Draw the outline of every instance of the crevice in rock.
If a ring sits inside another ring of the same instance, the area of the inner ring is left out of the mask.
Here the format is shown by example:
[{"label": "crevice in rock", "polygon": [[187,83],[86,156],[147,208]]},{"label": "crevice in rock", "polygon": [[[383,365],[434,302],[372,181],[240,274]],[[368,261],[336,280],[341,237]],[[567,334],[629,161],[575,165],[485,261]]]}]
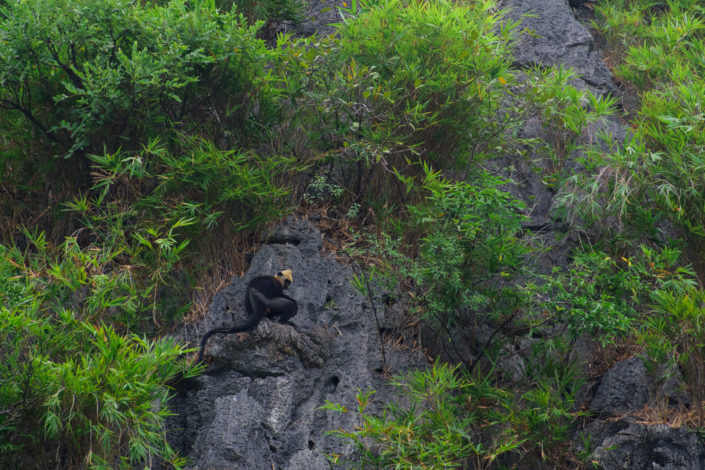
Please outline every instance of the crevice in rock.
[{"label": "crevice in rock", "polygon": [[340,382],[340,381],[339,377],[335,376],[331,376],[326,383],[325,389],[326,393],[334,393],[337,388]]}]

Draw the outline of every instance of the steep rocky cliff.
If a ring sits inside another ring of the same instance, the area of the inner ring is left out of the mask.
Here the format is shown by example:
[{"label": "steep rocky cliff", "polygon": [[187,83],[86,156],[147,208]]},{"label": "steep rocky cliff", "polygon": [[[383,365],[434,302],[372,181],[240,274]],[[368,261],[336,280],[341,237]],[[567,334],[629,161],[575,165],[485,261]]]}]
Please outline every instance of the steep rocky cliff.
[{"label": "steep rocky cliff", "polygon": [[[270,236],[267,243],[257,253],[246,276],[235,280],[216,295],[203,322],[189,327],[182,333],[184,338],[196,343],[207,330],[241,321],[245,288],[249,278],[287,268],[293,269],[294,281],[287,293],[299,302],[299,312],[292,320],[296,327],[274,323],[265,318],[254,331],[240,335],[215,335],[210,339],[207,351],[209,366],[202,376],[177,384],[177,394],[170,405],[175,415],[168,422],[170,443],[183,455],[190,456],[192,468],[211,469],[330,469],[326,454],[350,455],[352,449],[325,432],[339,427],[350,428],[354,423],[351,416],[319,409],[328,401],[341,404],[352,410],[356,409],[356,390],[376,389],[375,405],[389,401],[386,379],[382,374],[383,362],[373,309],[368,298],[356,291],[351,283],[352,271],[321,251],[321,234],[310,222],[290,220]],[[409,369],[425,366],[426,361],[422,354],[387,344],[384,349],[388,371],[395,375]],[[385,315],[382,304],[375,306],[378,314]]]},{"label": "steep rocky cliff", "polygon": [[[574,430],[573,448],[587,456],[587,460],[602,469],[705,469],[705,447],[695,433],[685,428],[639,422],[637,411],[646,407],[652,409],[661,407],[667,415],[670,407],[689,406],[682,378],[677,370],[648,370],[639,356],[616,363],[609,372],[591,384],[578,408],[589,408],[591,418],[581,427]],[[590,2],[578,0],[506,0],[501,3],[509,18],[519,19],[530,34],[523,34],[515,51],[515,63],[519,69],[532,66],[562,66],[571,68],[580,76],[572,83],[576,88],[588,90],[597,95],[607,94],[619,97],[621,93],[614,84],[609,70],[604,64],[590,32],[575,16],[590,18]],[[549,250],[542,264],[547,266],[565,266],[565,257],[575,245],[574,237],[551,217],[556,193],[541,182],[539,177],[528,169],[525,163],[512,161],[514,172],[509,175],[518,184],[510,190],[526,202],[530,209],[531,225],[540,227]],[[628,131],[626,125],[616,117],[604,120],[587,129],[581,139],[583,145],[620,145]],[[542,137],[539,118],[525,122],[522,131],[528,137]],[[591,360],[590,351],[577,348],[579,360],[587,365]],[[598,142],[598,131],[612,136],[612,142]],[[573,171],[582,171],[578,165]]]},{"label": "steep rocky cliff", "polygon": [[[293,320],[296,328],[264,320],[254,331],[241,335],[214,335],[208,347],[209,366],[203,376],[180,383],[171,407],[176,416],[169,420],[169,440],[176,449],[189,457],[193,469],[329,469],[325,454],[351,456],[353,449],[325,431],[354,426],[353,417],[319,409],[329,400],[354,410],[356,389],[376,389],[375,403],[378,407],[392,398],[382,371],[380,340],[370,302],[351,286],[352,271],[321,251],[320,233],[309,222],[291,220],[272,235],[267,243],[256,255],[245,278],[237,278],[216,296],[203,322],[188,326],[179,336],[196,344],[206,330],[240,321],[245,287],[250,278],[290,267],[296,279],[289,292],[299,303],[299,313]],[[640,423],[631,413],[640,408],[667,402],[666,406],[688,406],[677,373],[672,372],[670,381],[663,383],[661,374],[647,371],[639,357],[616,364],[611,371],[585,389],[580,407],[593,412],[583,427],[574,430],[574,450],[589,454],[588,460],[606,469],[697,469],[705,466],[705,446],[687,429]],[[575,19],[575,13],[587,11],[583,1],[551,0],[506,0],[500,3],[510,19],[521,20],[525,30],[514,54],[517,71],[534,66],[544,67],[560,65],[573,68],[579,76],[572,84],[597,94],[620,95],[588,29]],[[494,162],[497,169],[516,182],[507,189],[527,203],[531,229],[541,235],[550,248],[540,262],[548,272],[552,266],[566,266],[577,241],[568,231],[567,226],[552,216],[557,193],[527,164],[529,159]],[[427,365],[421,353],[387,344],[385,348],[388,371],[395,374]],[[627,130],[616,117],[591,126],[582,137],[582,144],[596,145],[598,131],[612,134],[615,146],[624,139]],[[527,121],[522,129],[523,137],[543,138],[541,122],[537,118]],[[386,307],[380,302],[374,306],[384,324]],[[308,33],[320,27],[315,22],[306,24],[299,32]],[[587,364],[590,360],[588,347],[578,357]]]}]

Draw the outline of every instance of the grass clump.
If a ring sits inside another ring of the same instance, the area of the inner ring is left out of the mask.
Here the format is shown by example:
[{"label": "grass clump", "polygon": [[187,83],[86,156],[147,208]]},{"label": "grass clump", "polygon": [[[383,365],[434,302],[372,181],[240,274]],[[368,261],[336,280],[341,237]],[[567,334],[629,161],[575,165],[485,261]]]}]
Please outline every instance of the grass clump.
[{"label": "grass clump", "polygon": [[[361,452],[360,468],[468,468],[471,461],[478,468],[489,468],[497,458],[517,450],[521,444],[519,436],[510,429],[502,427],[502,409],[506,410],[509,406],[509,394],[485,382],[477,383],[465,376],[456,368],[437,363],[430,370],[413,372],[405,377],[397,377],[391,383],[409,399],[408,405],[389,404],[381,417],[368,413],[367,408],[375,392],[361,392],[357,394],[359,424],[352,430],[338,430],[333,433],[350,442]],[[340,405],[329,403],[323,408],[346,414],[352,411]],[[494,434],[489,442],[481,442],[481,434]],[[339,456],[332,455],[328,457],[338,464]]]},{"label": "grass clump", "polygon": [[512,40],[511,32],[515,25],[503,22],[490,1],[475,2],[471,5],[460,5],[444,1],[406,1],[390,0],[361,7],[359,14],[348,16],[338,27],[339,38],[313,39],[300,43],[289,51],[285,75],[288,85],[299,105],[297,119],[307,123],[311,140],[319,149],[312,156],[349,168],[357,168],[365,176],[349,189],[360,198],[369,190],[394,188],[391,195],[395,200],[405,197],[394,175],[419,174],[416,162],[423,161],[434,167],[446,165],[464,169],[471,158],[478,158],[504,125],[499,99],[505,95],[510,80],[508,51]]},{"label": "grass clump", "polygon": [[586,215],[593,220],[615,217],[626,227],[631,223],[652,233],[656,238],[663,221],[669,221],[686,234],[692,247],[688,254],[692,255],[700,272],[703,259],[698,253],[705,239],[705,225],[702,153],[705,131],[702,120],[701,99],[705,90],[705,69],[700,59],[705,51],[705,12],[698,2],[681,0],[665,2],[604,2],[598,7],[596,25],[612,46],[615,59],[620,61],[616,67],[617,75],[637,91],[640,100],[639,107],[635,112],[633,134],[625,143],[606,154],[593,156],[593,168],[600,168],[599,175],[576,176],[571,180]]},{"label": "grass clump", "polygon": [[39,468],[51,461],[64,468],[129,468],[141,462],[163,461],[179,467],[185,462],[166,443],[162,434],[169,396],[166,382],[177,374],[185,373],[179,358],[186,350],[171,339],[151,341],[134,334],[121,334],[104,321],[111,321],[118,325],[135,315],[145,303],[145,297],[133,284],[128,268],[119,270],[106,267],[106,260],[117,255],[80,249],[74,239],[68,239],[57,254],[51,251],[40,233],[33,237],[33,251],[24,252],[0,245],[0,269],[2,286],[0,316],[0,338],[4,346],[0,358],[0,462],[4,468],[26,467]]}]

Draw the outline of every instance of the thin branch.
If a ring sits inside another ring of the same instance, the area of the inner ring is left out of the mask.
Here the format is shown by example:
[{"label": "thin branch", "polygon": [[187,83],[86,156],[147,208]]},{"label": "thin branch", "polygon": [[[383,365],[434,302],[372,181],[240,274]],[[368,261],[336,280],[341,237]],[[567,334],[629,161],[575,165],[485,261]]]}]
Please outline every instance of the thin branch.
[{"label": "thin branch", "polygon": [[[353,262],[353,265],[357,267],[360,271],[362,275],[366,287],[367,295],[372,307],[375,319],[383,362],[382,366],[382,370],[386,371],[387,367],[386,362],[386,357],[384,345],[384,341],[382,336],[381,327],[378,316],[374,300],[372,296],[372,292],[369,284],[368,279],[364,270],[360,264]],[[350,257],[349,256],[346,252],[346,256]]]},{"label": "thin branch", "polygon": [[50,139],[54,142],[66,147],[70,146],[64,142],[55,135],[45,126],[38,120],[34,117],[30,109],[26,109],[23,107],[17,104],[4,99],[0,99],[0,107],[7,109],[11,109],[16,110],[20,112],[41,131]]}]

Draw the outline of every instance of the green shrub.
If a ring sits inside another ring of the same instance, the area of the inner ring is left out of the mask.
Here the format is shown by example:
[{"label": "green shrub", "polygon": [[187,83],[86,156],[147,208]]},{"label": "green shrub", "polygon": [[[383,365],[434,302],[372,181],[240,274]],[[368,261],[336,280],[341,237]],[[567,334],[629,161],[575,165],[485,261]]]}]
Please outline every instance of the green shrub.
[{"label": "green shrub", "polygon": [[[258,24],[248,27],[236,12],[219,12],[212,1],[133,2],[126,0],[53,0],[49,1],[20,0],[0,9],[0,170],[0,179],[7,189],[0,215],[15,223],[4,224],[3,239],[14,240],[18,232],[10,233],[27,214],[40,214],[38,224],[55,244],[80,227],[62,203],[81,206],[94,240],[105,241],[134,223],[138,231],[149,228],[159,240],[178,220],[190,220],[197,237],[230,217],[237,227],[256,226],[281,214],[283,192],[278,177],[290,168],[284,157],[261,157],[246,149],[261,143],[275,114],[278,85],[269,73],[279,54],[256,37]],[[103,193],[88,191],[93,185]]]},{"label": "green shrub", "polygon": [[61,467],[130,468],[137,463],[159,459],[168,461],[178,467],[184,463],[166,443],[162,432],[169,395],[165,383],[176,374],[185,372],[179,358],[186,351],[172,340],[149,341],[132,334],[123,336],[101,322],[128,316],[143,302],[143,296],[131,284],[129,273],[105,265],[105,259],[115,255],[80,249],[72,238],[66,241],[63,254],[53,256],[40,234],[33,238],[34,254],[24,254],[0,245],[1,300],[0,317],[0,411],[0,465],[4,468],[40,468],[50,461]]},{"label": "green shrub", "polygon": [[285,21],[300,22],[303,17],[303,13],[304,3],[297,0],[268,0],[264,1],[246,0],[216,0],[215,2],[218,8],[222,11],[229,11],[234,10],[242,14],[248,19],[250,23],[255,24],[259,21],[265,21],[269,23]]},{"label": "green shrub", "polygon": [[519,269],[527,252],[527,247],[518,236],[524,219],[524,204],[498,188],[505,181],[486,173],[480,173],[472,183],[447,181],[437,172],[427,170],[423,188],[427,195],[425,203],[409,207],[417,231],[421,234],[418,257],[407,266],[405,274],[411,277],[425,294],[423,300],[428,311],[425,317],[440,319],[448,326],[457,322],[459,314],[467,309],[482,311],[493,302],[500,301],[502,280],[507,280]]},{"label": "green shrub", "polygon": [[[0,141],[3,173],[0,179],[7,187],[8,198],[2,200],[2,216],[14,222],[37,212],[51,242],[59,245],[66,235],[78,233],[82,248],[88,244],[102,253],[113,253],[106,266],[129,266],[135,288],[151,295],[151,316],[156,323],[188,308],[192,278],[183,273],[184,263],[200,259],[190,255],[213,244],[215,228],[231,222],[235,229],[255,229],[282,215],[286,201],[280,178],[292,168],[290,158],[261,155],[246,149],[253,143],[260,143],[273,112],[277,90],[269,70],[280,54],[255,37],[259,24],[247,26],[240,14],[218,11],[213,1],[132,2],[125,0],[36,1],[21,0],[1,9],[0,20],[0,107],[10,112],[0,114],[0,128],[9,131]],[[144,327],[146,310],[142,308],[120,318],[126,328]],[[17,239],[16,223],[5,225],[5,240]],[[181,295],[164,295],[162,288],[176,282]],[[40,142],[55,142],[47,147]]]},{"label": "green shrub", "polygon": [[[77,197],[65,205],[65,212],[79,216],[83,233],[97,247],[107,247],[120,255],[115,263],[129,264],[136,285],[152,295],[152,316],[155,323],[187,309],[191,285],[181,274],[186,265],[196,270],[207,267],[200,254],[228,230],[258,229],[266,223],[281,216],[286,211],[287,191],[280,186],[283,175],[293,168],[292,160],[278,156],[262,157],[250,152],[224,151],[201,139],[189,139],[183,136],[178,154],[172,153],[156,139],[137,152],[122,151],[91,156],[95,184],[90,191]],[[167,286],[185,292],[185,296],[160,295],[161,288]],[[141,319],[135,316],[129,324],[133,326]]]},{"label": "green shrub", "polygon": [[[279,156],[261,156],[252,152],[218,149],[213,143],[199,138],[191,139],[184,136],[181,140],[178,151],[173,152],[157,140],[151,141],[141,149],[133,152],[121,151],[90,156],[96,176],[90,193],[97,196],[91,201],[95,207],[104,207],[110,204],[119,204],[122,212],[137,216],[138,223],[158,225],[184,219],[193,219],[192,233],[199,237],[206,236],[206,232],[224,221],[229,221],[237,228],[255,228],[281,216],[285,207],[287,189],[281,187],[283,176],[295,169],[293,159]],[[80,209],[83,214],[91,211],[72,203],[71,209]],[[86,227],[94,226],[86,220]]]},{"label": "green shrub", "polygon": [[575,176],[569,182],[569,191],[574,185],[577,196],[566,196],[597,220],[615,216],[623,223],[634,222],[638,231],[648,230],[653,232],[661,219],[669,220],[680,226],[689,236],[697,257],[702,261],[701,249],[705,240],[705,187],[703,183],[703,152],[705,128],[701,107],[702,96],[705,92],[705,68],[701,59],[705,50],[705,10],[700,3],[690,0],[679,0],[658,4],[651,2],[606,2],[598,8],[598,24],[616,46],[624,51],[619,74],[639,89],[641,101],[635,120],[635,129],[631,138],[623,145],[608,154],[595,155],[594,167],[600,168],[599,175]]},{"label": "green shrub", "polygon": [[[545,142],[539,154],[545,153],[551,156],[554,172],[562,170],[567,157],[572,156],[584,145],[579,139],[587,137],[584,134],[589,124],[599,121],[603,117],[615,114],[616,98],[595,95],[588,91],[575,88],[571,83],[578,78],[573,70],[560,67],[536,67],[528,71],[523,86],[522,92],[517,96],[517,100],[524,100],[526,109],[524,113],[535,116],[540,116],[542,126],[545,130],[542,138]],[[551,181],[547,174],[546,183]]]},{"label": "green shrub", "polygon": [[[287,50],[285,79],[300,108],[296,119],[307,123],[313,141],[318,143],[322,156],[347,162],[365,162],[361,167],[376,168],[382,178],[393,177],[395,170],[404,175],[418,172],[412,164],[420,159],[438,167],[448,165],[465,169],[470,159],[479,157],[508,124],[504,114],[497,111],[500,99],[508,93],[510,59],[508,55],[514,24],[502,20],[494,9],[494,2],[485,0],[466,5],[443,1],[434,2],[390,0],[367,5],[355,16],[349,16],[338,28],[339,38],[311,39]],[[361,185],[367,187],[374,184],[375,177],[368,173]]]},{"label": "green shrub", "polygon": [[136,150],[150,138],[168,135],[174,128],[209,134],[234,144],[247,142],[259,132],[258,119],[271,109],[268,102],[273,92],[265,67],[278,55],[255,38],[257,26],[245,26],[241,17],[234,13],[219,12],[212,1],[173,1],[163,6],[125,0],[23,0],[4,7],[0,17],[0,108],[18,113],[55,144],[53,152],[63,155],[112,152],[119,149]]},{"label": "green shrub", "polygon": [[[367,408],[374,392],[361,392],[357,394],[359,423],[351,430],[336,430],[331,433],[351,442],[361,455],[355,462],[355,468],[391,468],[402,469],[425,468],[470,468],[470,461],[478,468],[488,468],[498,457],[516,450],[522,444],[513,430],[502,426],[507,417],[502,413],[508,406],[510,397],[507,393],[484,382],[475,383],[462,375],[457,369],[437,362],[431,370],[411,372],[405,377],[398,377],[392,382],[409,402],[405,405],[389,404],[381,418],[367,413]],[[347,414],[348,409],[340,405],[329,403],[323,408]],[[340,456],[332,455],[331,459],[337,463]]]},{"label": "green shrub", "polygon": [[[556,359],[556,350],[551,353],[549,344],[536,345],[535,356],[531,359],[537,363],[532,375],[528,370],[525,377],[531,381],[528,387],[520,387],[514,397],[514,403],[507,419],[511,423],[527,454],[527,459],[533,455],[537,460],[559,462],[568,452],[571,431],[575,428],[576,419],[586,414],[576,410],[575,395],[584,382],[577,368],[569,362]],[[561,467],[555,464],[556,469]]]},{"label": "green shrub", "polygon": [[550,276],[541,276],[541,285],[530,284],[526,287],[527,295],[533,298],[534,305],[530,308],[535,312],[537,322],[541,323],[550,318],[566,325],[571,341],[584,335],[597,339],[605,346],[632,333],[644,321],[645,307],[653,290],[676,285],[688,285],[693,283],[693,272],[678,266],[681,256],[680,250],[669,248],[657,250],[642,245],[634,257],[612,256],[603,251],[587,250],[577,252],[569,269],[565,271],[555,267]]},{"label": "green shrub", "polygon": [[[636,273],[622,265],[621,261],[599,251],[585,251],[577,254],[569,270],[563,274],[559,268],[554,268],[553,275],[545,278],[546,283],[542,285],[540,298],[549,300],[540,303],[539,308],[545,314],[554,315],[559,320],[567,323],[570,336],[574,339],[586,334],[593,338],[598,338],[605,345],[628,333],[637,314],[635,307],[639,302],[637,295],[643,295],[646,286]],[[632,262],[625,259],[624,264]]]},{"label": "green shrub", "polygon": [[[385,405],[384,411],[375,415],[366,410],[372,401],[374,392],[359,392],[357,398],[356,423],[352,430],[340,429],[329,432],[352,444],[359,453],[351,468],[385,468],[406,469],[429,468],[514,468],[519,460],[533,468],[542,467],[546,462],[559,462],[566,454],[566,446],[572,426],[581,413],[574,411],[574,394],[579,384],[574,371],[553,370],[554,374],[536,379],[527,390],[517,389],[513,393],[493,385],[493,373],[474,378],[455,367],[437,362],[430,370],[410,372],[402,377],[395,377],[392,383],[400,394],[399,400]],[[342,413],[351,413],[346,407],[328,402],[323,408]],[[330,460],[339,463],[340,455],[329,455]]]},{"label": "green shrub", "polygon": [[[469,367],[474,367],[480,358],[506,339],[504,334],[492,335],[482,346],[463,325],[482,324],[501,331],[510,324],[524,304],[526,294],[514,284],[524,274],[531,271],[526,263],[531,241],[521,233],[525,206],[499,186],[507,182],[486,172],[477,172],[471,182],[451,181],[426,167],[424,180],[420,194],[426,197],[424,201],[407,207],[411,220],[393,216],[400,226],[400,234],[396,237],[385,234],[369,242],[371,252],[381,265],[369,271],[371,276],[392,290],[398,285],[411,294],[412,317],[423,320],[424,328],[437,337],[442,346],[460,339],[457,335],[469,334],[458,341],[463,344],[459,349],[453,346],[453,360],[462,361]],[[356,278],[356,286],[364,292],[363,278]]]},{"label": "green shrub", "polygon": [[674,370],[682,370],[688,390],[695,405],[696,417],[701,426],[705,421],[705,410],[702,405],[705,398],[705,393],[700,385],[705,377],[705,354],[701,351],[705,340],[705,291],[689,283],[677,283],[665,288],[654,291],[652,296],[653,308],[650,315],[645,321],[640,331],[640,338],[651,360],[658,364],[670,364]]},{"label": "green shrub", "polygon": [[696,0],[677,0],[665,2],[635,2],[620,0],[603,2],[596,8],[597,26],[622,56],[624,63],[617,66],[617,75],[633,84],[642,91],[647,91],[651,88],[662,89],[664,84],[668,88],[673,73],[680,75],[679,70],[686,69],[702,69],[700,58],[703,52],[705,32],[705,8]]}]

